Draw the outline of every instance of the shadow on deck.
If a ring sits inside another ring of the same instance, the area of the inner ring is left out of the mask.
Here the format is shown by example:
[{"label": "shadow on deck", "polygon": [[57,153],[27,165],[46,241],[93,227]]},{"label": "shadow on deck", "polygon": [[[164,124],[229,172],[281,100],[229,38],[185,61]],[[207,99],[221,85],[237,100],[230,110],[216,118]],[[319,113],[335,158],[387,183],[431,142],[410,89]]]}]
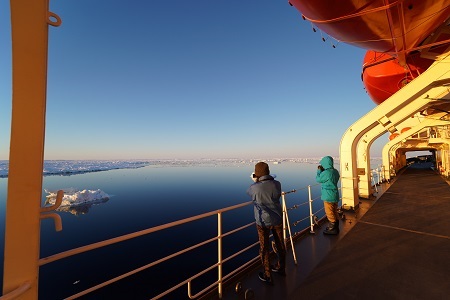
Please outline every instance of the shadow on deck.
[{"label": "shadow on deck", "polygon": [[[292,253],[289,248],[287,259],[287,276],[283,277],[273,274],[274,286],[267,286],[258,280],[257,275],[261,269],[260,265],[225,287],[222,299],[418,299],[448,299],[450,292],[449,270],[450,266],[450,187],[442,177],[429,168],[428,164],[410,166],[389,185],[385,184],[378,188],[380,196],[373,199],[360,201],[360,208],[355,212],[345,212],[346,218],[340,221],[341,233],[337,236],[326,236],[322,234],[325,224],[316,230],[316,234],[307,235],[296,242],[295,247],[298,263],[294,264]],[[235,288],[238,283],[242,286],[241,292],[236,292]],[[385,189],[383,194],[380,189]]]}]

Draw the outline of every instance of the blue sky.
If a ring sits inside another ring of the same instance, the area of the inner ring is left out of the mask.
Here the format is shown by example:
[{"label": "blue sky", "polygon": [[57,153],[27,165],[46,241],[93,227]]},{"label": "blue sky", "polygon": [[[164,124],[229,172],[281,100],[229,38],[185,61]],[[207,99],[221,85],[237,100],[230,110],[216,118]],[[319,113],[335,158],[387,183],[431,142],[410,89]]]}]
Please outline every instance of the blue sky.
[{"label": "blue sky", "polygon": [[[130,159],[175,158],[261,158],[338,156],[340,139],[347,128],[375,106],[365,92],[360,75],[365,50],[337,42],[318,31],[313,33],[310,23],[302,19],[300,13],[286,1],[249,0],[208,1],[162,0],[60,0],[50,2],[50,10],[62,17],[61,27],[49,27],[49,51],[46,138],[45,159]],[[0,0],[0,9],[0,159],[8,159],[11,105],[11,49],[9,1]],[[381,137],[372,148],[372,156],[379,156],[387,137]]]}]

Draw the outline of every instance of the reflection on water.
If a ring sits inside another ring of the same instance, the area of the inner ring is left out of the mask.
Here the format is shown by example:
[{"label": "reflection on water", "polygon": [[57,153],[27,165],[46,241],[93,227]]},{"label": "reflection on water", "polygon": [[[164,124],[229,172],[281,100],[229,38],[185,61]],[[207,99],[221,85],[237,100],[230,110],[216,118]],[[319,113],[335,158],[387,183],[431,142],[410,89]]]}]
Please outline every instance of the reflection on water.
[{"label": "reflection on water", "polygon": [[61,206],[56,209],[58,211],[64,212],[68,212],[74,215],[79,216],[77,215],[87,214],[92,206],[101,204],[106,202],[109,201],[109,198],[102,198],[104,199],[95,200],[87,204],[82,204],[71,206]]}]

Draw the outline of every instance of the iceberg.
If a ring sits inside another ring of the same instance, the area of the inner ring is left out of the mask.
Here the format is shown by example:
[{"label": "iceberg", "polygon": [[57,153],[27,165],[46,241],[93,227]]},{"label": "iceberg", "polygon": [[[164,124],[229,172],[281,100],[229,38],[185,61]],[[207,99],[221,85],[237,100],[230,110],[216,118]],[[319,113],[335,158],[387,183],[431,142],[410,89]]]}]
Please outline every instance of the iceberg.
[{"label": "iceberg", "polygon": [[[110,199],[110,195],[99,189],[95,190],[79,190],[72,188],[68,189],[64,189],[64,195],[60,207],[70,207],[89,204],[90,203],[104,202]],[[48,193],[45,204],[55,205],[56,201],[57,191],[51,191],[45,190],[46,193]]]}]

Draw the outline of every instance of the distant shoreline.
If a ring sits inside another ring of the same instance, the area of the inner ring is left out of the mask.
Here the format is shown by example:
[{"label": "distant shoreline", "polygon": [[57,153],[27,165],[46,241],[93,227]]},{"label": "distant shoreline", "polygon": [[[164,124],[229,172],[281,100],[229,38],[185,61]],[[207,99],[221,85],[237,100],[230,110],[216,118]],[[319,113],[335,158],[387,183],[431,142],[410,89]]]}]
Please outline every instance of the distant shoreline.
[{"label": "distant shoreline", "polygon": [[[132,160],[45,160],[44,165],[43,176],[68,176],[122,169],[135,169],[149,166],[162,167],[176,167],[199,166],[208,166],[212,165],[225,166],[244,166],[251,165],[259,161],[264,161],[274,165],[286,163],[298,163],[317,164],[321,158],[293,158],[247,159],[235,158],[225,159],[221,158],[217,159],[152,159],[144,160],[140,159]],[[0,160],[0,178],[8,178],[9,160]],[[372,158],[371,161],[381,161],[381,158]],[[335,157],[335,163],[339,163],[339,158]]]}]

